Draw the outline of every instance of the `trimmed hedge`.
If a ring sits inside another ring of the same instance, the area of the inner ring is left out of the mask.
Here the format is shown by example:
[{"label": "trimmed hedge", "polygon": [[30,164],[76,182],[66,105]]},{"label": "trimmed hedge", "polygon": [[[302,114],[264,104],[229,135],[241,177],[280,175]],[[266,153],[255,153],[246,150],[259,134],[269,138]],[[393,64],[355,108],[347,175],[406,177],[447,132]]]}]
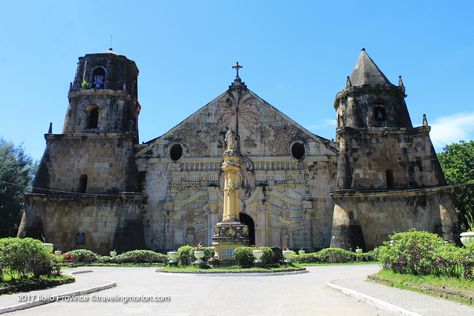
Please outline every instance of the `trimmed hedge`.
[{"label": "trimmed hedge", "polygon": [[59,275],[60,269],[61,258],[50,253],[50,250],[44,246],[42,242],[38,240],[30,238],[2,238],[0,241],[0,272],[8,274],[13,278],[17,275],[24,278],[31,274],[37,278],[43,275],[50,276],[53,274]]},{"label": "trimmed hedge", "polygon": [[85,249],[77,249],[68,252],[63,255],[73,255],[75,256],[74,261],[76,263],[90,263],[97,262],[100,256],[92,251]]},{"label": "trimmed hedge", "polygon": [[356,253],[346,250],[339,248],[327,248],[313,253],[307,253],[303,255],[298,255],[294,257],[297,262],[302,263],[346,263],[358,261],[362,261],[366,262],[375,261],[376,257],[374,251],[367,252],[363,253]]},{"label": "trimmed hedge", "polygon": [[338,248],[326,248],[318,252],[319,257],[322,263],[344,263],[349,262],[356,261],[356,254],[353,252],[344,249]]},{"label": "trimmed hedge", "polygon": [[167,259],[166,255],[149,250],[133,250],[121,254],[114,257],[110,260],[117,263],[166,263]]}]

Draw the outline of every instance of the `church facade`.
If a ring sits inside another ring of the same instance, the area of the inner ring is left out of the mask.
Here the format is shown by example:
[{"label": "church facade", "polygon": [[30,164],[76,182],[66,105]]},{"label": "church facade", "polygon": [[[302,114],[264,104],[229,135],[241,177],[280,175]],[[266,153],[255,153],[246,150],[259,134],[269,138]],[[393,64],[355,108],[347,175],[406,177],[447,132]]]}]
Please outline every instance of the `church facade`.
[{"label": "church facade", "polygon": [[429,137],[430,128],[425,119],[422,127],[413,127],[404,101],[405,89],[401,80],[398,85],[391,84],[363,49],[352,75],[347,78],[346,88],[337,94],[334,104],[338,122],[335,142],[315,135],[282,113],[249,89],[238,74],[227,90],[163,135],[140,144],[138,140],[138,117],[140,109],[137,92],[138,69],[134,62],[112,51],[80,57],[75,78],[69,90],[69,105],[61,134],[45,133],[46,149],[33,185],[33,192],[26,197],[26,206],[19,232],[20,236],[42,237],[64,251],[76,248],[88,248],[106,254],[109,250],[147,249],[162,250],[175,249],[184,244],[212,244],[215,224],[222,220],[223,190],[222,155],[226,147],[225,135],[229,128],[234,131],[241,158],[239,193],[240,222],[248,226],[250,244],[292,248],[318,249],[332,246],[370,249],[380,244],[393,232],[414,228],[436,232],[452,242],[456,233],[457,222],[450,200],[450,188],[445,181]]}]

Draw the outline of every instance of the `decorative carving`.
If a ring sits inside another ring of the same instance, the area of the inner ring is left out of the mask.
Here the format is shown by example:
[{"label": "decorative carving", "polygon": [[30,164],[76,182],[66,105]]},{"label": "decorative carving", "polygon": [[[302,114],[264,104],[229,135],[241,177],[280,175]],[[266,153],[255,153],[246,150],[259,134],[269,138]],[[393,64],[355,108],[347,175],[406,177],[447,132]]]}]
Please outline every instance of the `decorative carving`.
[{"label": "decorative carving", "polygon": [[245,138],[244,143],[245,147],[250,148],[256,148],[257,146],[256,141],[255,143],[255,139],[254,139],[249,135]]}]

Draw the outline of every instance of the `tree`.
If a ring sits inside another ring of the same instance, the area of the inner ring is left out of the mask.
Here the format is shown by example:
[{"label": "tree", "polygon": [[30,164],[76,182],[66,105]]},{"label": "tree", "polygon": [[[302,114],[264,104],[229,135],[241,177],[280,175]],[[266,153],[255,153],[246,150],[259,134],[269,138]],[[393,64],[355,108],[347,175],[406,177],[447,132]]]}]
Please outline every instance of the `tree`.
[{"label": "tree", "polygon": [[464,230],[467,228],[466,215],[470,214],[474,216],[474,141],[464,142],[466,141],[459,141],[461,142],[449,145],[444,148],[442,153],[438,155],[439,160],[445,176],[447,183],[454,186],[453,203],[459,217],[460,224]]},{"label": "tree", "polygon": [[24,194],[28,191],[35,169],[32,158],[25,153],[22,146],[16,146],[12,143],[6,141],[0,137],[0,237],[15,236],[20,221],[24,206]]}]

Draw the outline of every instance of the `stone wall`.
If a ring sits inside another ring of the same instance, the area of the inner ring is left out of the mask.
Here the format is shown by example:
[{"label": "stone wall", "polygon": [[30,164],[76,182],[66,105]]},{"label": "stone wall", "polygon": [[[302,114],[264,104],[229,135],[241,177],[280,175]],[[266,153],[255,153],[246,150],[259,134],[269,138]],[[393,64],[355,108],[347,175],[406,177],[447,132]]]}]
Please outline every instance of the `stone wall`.
[{"label": "stone wall", "polygon": [[[340,144],[340,153],[338,169],[338,187],[343,188],[366,189],[430,187],[445,184],[443,175],[429,136],[430,127],[426,126],[414,128],[374,128],[366,129],[360,128],[356,129],[347,127],[338,129]],[[388,183],[387,174],[388,169],[392,174],[392,184]]]},{"label": "stone wall", "polygon": [[133,137],[110,134],[75,134],[71,135],[57,134],[46,134],[47,146],[37,174],[34,186],[53,190],[52,194],[56,191],[75,192],[79,191],[81,175],[87,175],[87,184],[86,193],[112,193],[135,190],[135,183],[134,146]]},{"label": "stone wall", "polygon": [[452,241],[457,232],[457,221],[451,204],[449,187],[439,187],[430,189],[391,191],[366,193],[356,192],[335,192],[333,197],[335,205],[331,246],[347,248],[353,248],[357,246],[367,249],[372,249],[388,239],[389,235],[393,233],[407,231],[413,228],[437,233],[447,240]]},{"label": "stone wall", "polygon": [[[66,251],[81,248],[89,249],[105,255],[111,250],[123,251],[131,249],[144,248],[143,234],[142,201],[143,197],[138,194],[79,196],[30,194],[26,198],[26,208],[24,228],[20,235],[31,236],[40,230],[45,240],[54,244],[55,249]],[[76,244],[77,233],[84,233],[84,244]]]}]

